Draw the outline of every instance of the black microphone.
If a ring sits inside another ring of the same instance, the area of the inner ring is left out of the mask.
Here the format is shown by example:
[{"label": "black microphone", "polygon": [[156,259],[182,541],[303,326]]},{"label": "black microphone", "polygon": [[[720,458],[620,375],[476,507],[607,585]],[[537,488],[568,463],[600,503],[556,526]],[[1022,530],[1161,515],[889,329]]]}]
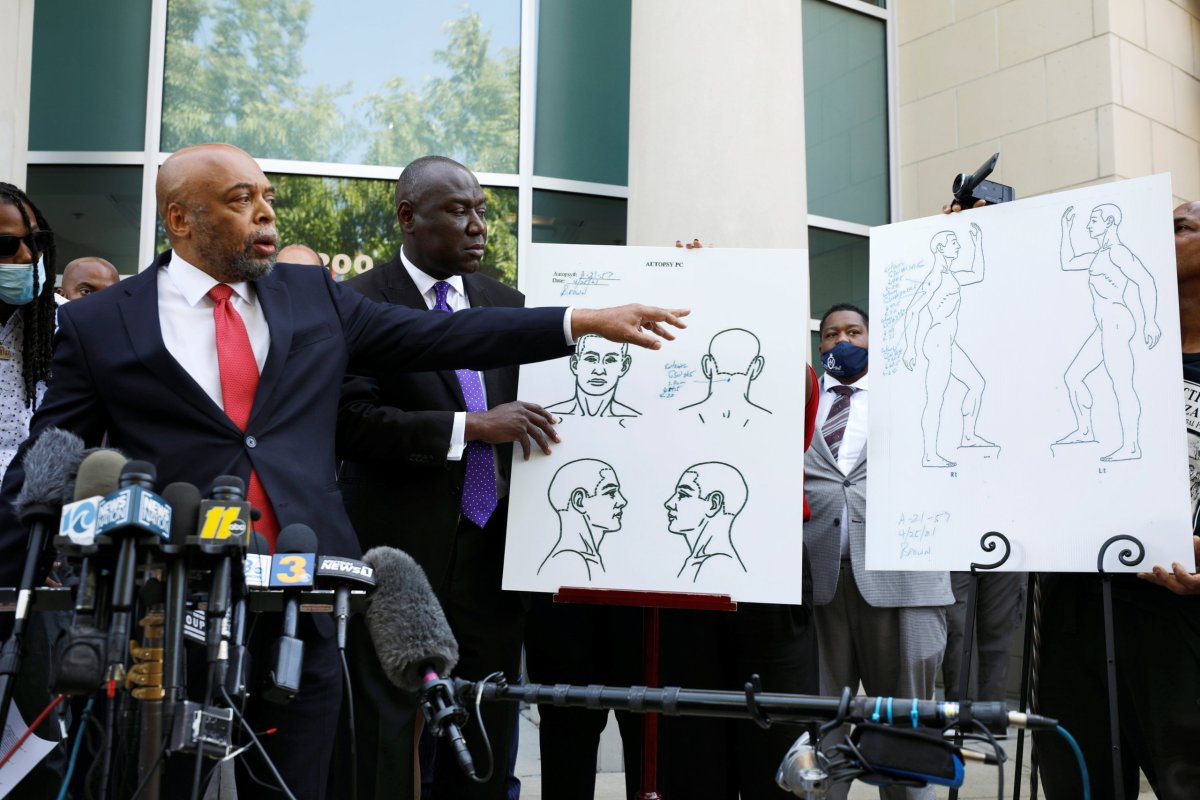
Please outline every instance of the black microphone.
[{"label": "black microphone", "polygon": [[212,581],[206,611],[208,660],[211,665],[228,655],[222,648],[225,632],[225,617],[231,606],[235,564],[241,566],[241,558],[248,541],[250,505],[245,499],[245,482],[237,476],[221,475],[213,481],[209,499],[200,502],[198,540],[201,551],[217,557],[212,566]]},{"label": "black microphone", "polygon": [[165,622],[163,682],[168,709],[177,700],[183,699],[184,690],[182,667],[184,651],[184,621],[187,613],[188,577],[186,558],[187,537],[194,534],[201,497],[197,487],[187,482],[176,482],[164,487],[162,494],[173,510],[168,541],[162,547],[166,562]]},{"label": "black microphone", "polygon": [[318,561],[315,584],[318,588],[327,589],[333,588],[335,592],[334,615],[336,626],[336,642],[339,649],[344,650],[346,646],[348,620],[351,615],[351,594],[354,589],[372,590],[376,584],[373,567],[363,561],[335,556],[321,556]]},{"label": "black microphone", "polygon": [[57,522],[63,505],[71,499],[70,476],[77,471],[83,458],[84,442],[72,433],[55,428],[48,428],[26,451],[23,461],[25,473],[24,483],[14,503],[14,509],[20,522],[30,528],[28,547],[18,590],[14,627],[0,654],[0,713],[7,713],[22,659],[21,642],[32,607],[34,587],[40,582],[39,575],[47,534]]},{"label": "black microphone", "polygon": [[120,542],[113,582],[110,625],[108,634],[107,655],[108,667],[106,680],[118,683],[124,680],[124,665],[136,595],[136,575],[138,563],[138,546],[141,541],[161,544],[169,538],[172,515],[170,506],[153,491],[157,471],[153,465],[144,461],[128,461],[122,470],[118,490],[107,495],[99,505],[97,533],[113,542]]},{"label": "black microphone", "polygon": [[458,661],[458,647],[444,614],[423,570],[407,553],[392,547],[376,547],[366,553],[363,560],[375,569],[376,591],[366,614],[366,622],[383,670],[393,683],[403,689],[421,694],[423,712],[435,736],[444,734],[451,743],[460,767],[468,777],[475,778],[474,764],[460,728],[467,715],[454,701],[453,687],[445,677]]},{"label": "black microphone", "polygon": [[63,508],[57,543],[62,553],[81,557],[77,567],[74,615],[71,627],[60,635],[55,645],[51,681],[53,692],[76,696],[90,696],[102,682],[106,665],[107,635],[96,627],[96,615],[106,599],[99,596],[101,583],[97,578],[99,568],[95,562],[99,504],[108,495],[116,491],[126,460],[119,452],[109,449],[92,449],[79,466],[74,485],[74,501]]},{"label": "black microphone", "polygon": [[281,530],[276,540],[276,551],[272,560],[270,586],[285,588],[282,632],[273,649],[271,665],[262,697],[272,702],[282,704],[289,702],[299,693],[305,643],[296,636],[299,616],[299,589],[312,588],[313,580],[312,574],[318,542],[315,532],[307,525],[291,524]]}]

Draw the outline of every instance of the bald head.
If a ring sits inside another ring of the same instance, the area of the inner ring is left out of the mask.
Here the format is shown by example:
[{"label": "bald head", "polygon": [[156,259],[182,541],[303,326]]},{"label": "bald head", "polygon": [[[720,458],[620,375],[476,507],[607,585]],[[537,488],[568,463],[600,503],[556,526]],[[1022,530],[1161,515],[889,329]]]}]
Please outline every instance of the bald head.
[{"label": "bald head", "polygon": [[88,256],[73,260],[63,269],[61,286],[55,291],[70,301],[76,300],[109,287],[119,281],[119,273],[115,266],[103,258]]},{"label": "bald head", "polygon": [[319,254],[313,249],[303,244],[292,244],[281,248],[276,259],[279,263],[302,264],[312,265],[323,268],[325,265]]},{"label": "bald head", "polygon": [[395,196],[395,208],[399,211],[401,203],[406,202],[414,206],[419,205],[424,195],[429,189],[443,185],[448,174],[463,172],[473,176],[465,166],[445,156],[430,155],[416,159],[407,165],[397,180]]},{"label": "bald head", "polygon": [[752,374],[756,376],[761,369],[760,344],[758,337],[746,329],[728,329],[715,335],[710,342],[708,351],[713,361],[713,371],[718,374]]},{"label": "bald head", "polygon": [[227,144],[205,144],[182,149],[168,158],[159,170],[156,182],[156,198],[169,241],[179,256],[221,282],[230,283],[256,279],[268,273],[275,260],[276,240],[273,188],[254,159],[238,148]]}]

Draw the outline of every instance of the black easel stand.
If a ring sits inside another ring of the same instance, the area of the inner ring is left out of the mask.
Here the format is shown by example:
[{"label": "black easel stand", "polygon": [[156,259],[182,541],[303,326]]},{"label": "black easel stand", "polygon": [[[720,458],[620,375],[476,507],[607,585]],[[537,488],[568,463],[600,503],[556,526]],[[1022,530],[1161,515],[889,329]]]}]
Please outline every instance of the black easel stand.
[{"label": "black easel stand", "polygon": [[[1029,572],[1027,598],[1019,705],[1023,712],[1037,713],[1037,687],[1036,683],[1040,658],[1041,590],[1039,573]],[[1018,732],[1013,793],[1013,800],[1020,800],[1022,783],[1021,776],[1026,731],[1023,727]],[[1038,762],[1035,741],[1030,737],[1030,762],[1031,770],[1030,787],[1031,799],[1036,800],[1038,788]]]},{"label": "black easel stand", "polygon": [[1119,541],[1127,541],[1137,546],[1138,552],[1135,558],[1132,548],[1127,547],[1118,552],[1118,559],[1124,566],[1136,566],[1144,559],[1145,551],[1143,544],[1133,535],[1118,535],[1110,538],[1101,546],[1097,558],[1097,570],[1101,575],[1103,614],[1108,690],[1113,784],[1115,797],[1121,798],[1124,794],[1123,770],[1121,761],[1119,720],[1115,657],[1115,644],[1112,602],[1111,576],[1104,568],[1105,556],[1110,546]]},{"label": "black easel stand", "polygon": [[[963,640],[963,648],[959,681],[961,697],[955,700],[965,700],[970,699],[970,672],[974,645],[979,571],[994,570],[1003,565],[1011,556],[1011,542],[1002,533],[991,531],[984,534],[980,540],[980,548],[987,553],[993,553],[999,547],[998,542],[1003,544],[1004,551],[997,561],[989,563],[972,562],[970,566],[970,577],[968,586],[966,616]],[[955,746],[961,746],[963,742],[962,729],[956,729],[955,738]],[[955,787],[949,791],[949,800],[957,800],[958,791]]]}]

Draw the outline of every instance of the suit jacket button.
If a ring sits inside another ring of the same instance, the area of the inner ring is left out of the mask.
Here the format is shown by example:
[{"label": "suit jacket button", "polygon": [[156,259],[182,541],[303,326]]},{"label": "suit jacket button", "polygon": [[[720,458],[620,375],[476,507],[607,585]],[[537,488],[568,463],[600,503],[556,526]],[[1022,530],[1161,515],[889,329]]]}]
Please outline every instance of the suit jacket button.
[{"label": "suit jacket button", "polygon": [[852,486],[852,482],[850,480],[846,479],[843,483],[844,487],[848,487]]},{"label": "suit jacket button", "polygon": [[249,448],[255,448],[257,445],[257,439],[253,436],[246,436],[244,441],[245,445]]}]

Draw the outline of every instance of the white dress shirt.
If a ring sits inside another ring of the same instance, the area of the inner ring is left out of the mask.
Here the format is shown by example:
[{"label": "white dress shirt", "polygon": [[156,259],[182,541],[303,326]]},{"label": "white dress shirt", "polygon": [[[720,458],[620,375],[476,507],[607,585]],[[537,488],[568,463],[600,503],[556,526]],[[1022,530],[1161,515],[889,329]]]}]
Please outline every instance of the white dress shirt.
[{"label": "white dress shirt", "polygon": [[[438,280],[429,275],[414,265],[407,257],[402,247],[400,253],[401,262],[425,301],[427,308],[432,310],[436,303],[436,292],[434,287]],[[447,456],[447,461],[461,461],[465,448],[465,422],[466,412],[455,412]],[[462,276],[452,275],[444,281],[449,284],[450,289],[447,293],[447,303],[454,312],[470,308],[470,304],[465,292]],[[483,388],[483,399],[487,406],[486,386],[480,374],[480,381]]]},{"label": "white dress shirt", "polygon": [[[868,375],[863,375],[859,380],[849,386],[857,390],[850,397],[850,411],[846,429],[838,451],[837,462],[838,468],[845,474],[849,474],[860,458],[867,443],[868,403]],[[815,422],[815,436],[821,436],[823,427],[828,418],[831,408],[839,396],[829,389],[841,383],[829,375],[823,374],[820,382],[821,390]],[[841,521],[841,549],[843,557],[848,557],[849,552],[848,537],[848,510],[843,506]]]},{"label": "white dress shirt", "polygon": [[[213,311],[216,303],[206,295],[219,281],[188,262],[173,251],[170,261],[160,269],[157,276],[158,310],[164,343],[166,349],[220,409],[224,410]],[[232,289],[231,302],[245,324],[260,375],[269,352],[270,342],[269,329],[253,285],[244,281],[227,285]]]}]

